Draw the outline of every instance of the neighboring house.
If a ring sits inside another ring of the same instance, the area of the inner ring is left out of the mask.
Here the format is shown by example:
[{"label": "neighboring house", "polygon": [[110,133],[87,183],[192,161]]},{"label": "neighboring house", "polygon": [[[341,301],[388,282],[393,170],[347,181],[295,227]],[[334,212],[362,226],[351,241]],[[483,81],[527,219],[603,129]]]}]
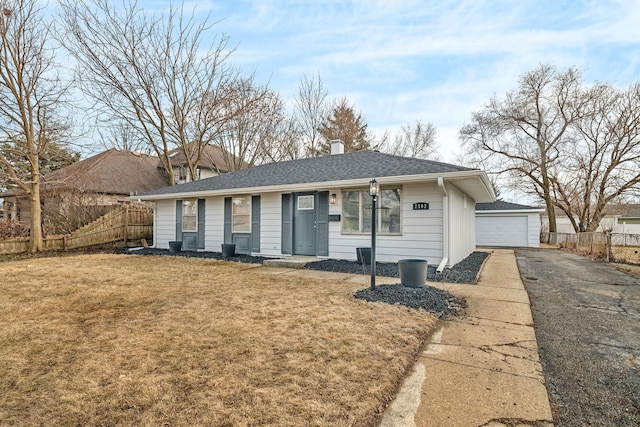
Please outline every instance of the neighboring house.
[{"label": "neighboring house", "polygon": [[[123,202],[129,196],[167,186],[168,182],[165,174],[157,166],[158,158],[134,152],[111,149],[94,156],[62,168],[43,177],[41,183],[41,202],[44,211],[50,213],[68,213],[69,209],[84,206],[90,206],[97,211],[104,207]],[[15,188],[0,194],[4,200],[5,218],[28,222],[31,216],[28,197],[22,189]]]},{"label": "neighboring house", "polygon": [[[230,153],[226,153],[221,147],[217,146],[207,145],[202,152],[196,167],[196,177],[191,176],[184,150],[177,148],[169,152],[169,155],[174,173],[175,179],[175,184],[182,184],[219,175],[219,174],[229,172],[228,163],[236,163],[235,157]],[[196,150],[196,145],[187,145],[187,150],[191,149]],[[195,164],[196,156],[194,153],[191,157]],[[250,166],[244,162],[242,169]],[[161,164],[158,160],[158,167],[162,168]]]},{"label": "neighboring house", "polygon": [[[110,149],[101,153],[65,167],[44,176],[41,185],[41,196],[43,211],[50,217],[54,215],[67,216],[80,215],[79,211],[90,209],[91,213],[85,213],[90,216],[103,213],[110,209],[111,205],[121,203],[131,196],[168,186],[170,182],[160,163],[158,157],[124,150]],[[28,222],[30,218],[30,208],[28,198],[25,192],[17,187],[0,194],[3,200],[1,217]],[[204,152],[197,167],[199,178],[214,176],[227,170],[221,147],[208,147]],[[175,168],[178,183],[193,181],[187,172],[185,157],[177,148],[171,153],[172,163]]]},{"label": "neighboring house", "polygon": [[640,205],[627,205],[627,209],[623,212],[620,215],[617,219],[617,224],[612,231],[616,233],[631,234],[640,234]]},{"label": "neighboring house", "polygon": [[476,242],[478,246],[503,247],[539,247],[541,226],[541,214],[545,209],[502,201],[502,199],[492,203],[476,203]]},{"label": "neighboring house", "polygon": [[[633,234],[640,234],[640,204],[615,204],[606,206],[604,212],[604,216],[601,220],[596,232],[605,232],[610,231],[614,233]],[[556,227],[558,233],[576,233],[568,216],[558,208],[556,208]],[[542,215],[542,231],[548,231],[548,217],[545,211]]]},{"label": "neighboring house", "polygon": [[182,241],[184,250],[220,251],[221,243],[235,243],[237,252],[273,256],[307,255],[340,259],[356,259],[356,247],[370,247],[371,199],[368,192],[369,183],[374,177],[380,184],[377,249],[377,260],[393,262],[403,258],[421,258],[441,267],[452,265],[469,255],[475,248],[475,202],[494,202],[495,196],[486,174],[482,171],[433,161],[402,157],[369,151],[344,153],[342,142],[333,142],[332,155],[266,164],[178,186],[160,189],[139,196],[142,200],[155,201],[154,246],[168,249],[170,241]]}]

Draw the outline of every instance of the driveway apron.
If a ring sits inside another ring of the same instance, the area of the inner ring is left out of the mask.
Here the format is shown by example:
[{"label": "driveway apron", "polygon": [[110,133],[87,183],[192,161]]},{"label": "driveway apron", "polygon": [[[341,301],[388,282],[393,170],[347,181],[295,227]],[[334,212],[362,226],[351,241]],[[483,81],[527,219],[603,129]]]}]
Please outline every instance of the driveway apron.
[{"label": "driveway apron", "polygon": [[601,262],[593,261],[577,255],[549,249],[541,250],[523,249],[516,252],[519,269],[530,298],[540,356],[556,426],[640,426],[640,279]]}]

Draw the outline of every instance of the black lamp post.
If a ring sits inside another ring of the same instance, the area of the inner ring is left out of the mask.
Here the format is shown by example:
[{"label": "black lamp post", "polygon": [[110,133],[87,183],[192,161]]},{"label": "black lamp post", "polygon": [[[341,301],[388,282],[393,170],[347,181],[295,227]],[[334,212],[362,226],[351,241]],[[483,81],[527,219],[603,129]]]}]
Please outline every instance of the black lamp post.
[{"label": "black lamp post", "polygon": [[372,211],[371,216],[372,220],[371,225],[371,290],[375,290],[376,262],[376,232],[377,228],[376,211],[376,204],[377,198],[380,193],[380,189],[379,184],[374,177],[374,179],[370,181],[369,192],[372,199]]}]

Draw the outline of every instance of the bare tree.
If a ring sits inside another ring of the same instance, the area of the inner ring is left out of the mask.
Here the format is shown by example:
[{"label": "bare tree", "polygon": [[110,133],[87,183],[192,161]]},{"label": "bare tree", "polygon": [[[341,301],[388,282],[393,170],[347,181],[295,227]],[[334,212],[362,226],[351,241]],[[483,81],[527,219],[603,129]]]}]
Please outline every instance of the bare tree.
[{"label": "bare tree", "polygon": [[269,90],[267,86],[256,85],[251,77],[237,80],[225,98],[219,102],[216,109],[217,113],[228,118],[221,127],[213,138],[211,142],[221,148],[227,170],[232,171],[241,169],[262,163],[287,159],[297,158],[299,154],[297,143],[299,136],[295,123],[286,115],[285,105],[278,93]]},{"label": "bare tree", "polygon": [[143,137],[135,128],[131,127],[125,123],[109,120],[96,129],[102,146],[107,149],[114,148],[127,151],[138,151],[146,154],[150,154],[152,149]]},{"label": "bare tree", "polygon": [[329,114],[330,106],[329,108],[328,92],[324,86],[319,74],[315,77],[309,78],[305,75],[298,88],[298,93],[294,101],[295,111],[294,116],[301,133],[306,158],[307,157],[318,156],[322,136],[320,129],[325,119]]},{"label": "bare tree", "polygon": [[402,156],[434,160],[439,160],[439,156],[435,140],[437,129],[431,122],[424,123],[418,119],[414,124],[409,123],[401,127],[400,133],[396,135],[393,143],[387,142],[382,148],[386,153]]},{"label": "bare tree", "polygon": [[583,111],[581,104],[580,90],[582,85],[580,73],[573,67],[564,72],[558,72],[553,66],[541,65],[537,69],[522,76],[517,90],[508,93],[504,99],[492,98],[490,102],[483,110],[472,115],[471,123],[464,126],[460,131],[460,136],[465,146],[466,159],[471,163],[489,162],[495,170],[509,175],[513,185],[544,200],[549,220],[549,232],[556,232],[555,206],[551,176],[559,162],[563,160],[560,151],[570,137],[570,127],[576,123]]},{"label": "bare tree", "polygon": [[226,89],[237,76],[237,72],[227,63],[234,49],[229,48],[227,35],[216,36],[207,48],[200,45],[213,26],[208,17],[199,22],[193,14],[184,11],[184,3],[179,6],[170,5],[166,12],[159,14],[148,13],[133,0],[125,0],[121,9],[108,0],[59,0],[65,31],[62,37],[62,43],[76,59],[79,65],[78,80],[85,94],[94,101],[96,114],[101,119],[113,120],[117,123],[126,125],[135,130],[158,156],[172,184],[175,180],[169,152],[177,147],[183,150],[191,176],[196,176],[196,167],[208,142],[227,118],[213,114],[220,97],[226,97]]},{"label": "bare tree", "polygon": [[[30,252],[42,250],[42,216],[40,195],[41,177],[41,157],[52,143],[60,140],[61,133],[68,125],[55,115],[61,110],[68,85],[64,84],[56,73],[60,67],[54,61],[55,52],[51,47],[51,23],[44,18],[43,8],[31,0],[0,0],[0,143],[2,147],[0,154],[0,172],[5,178],[8,186],[21,188],[29,197],[30,215]],[[20,169],[26,164],[26,169]]]},{"label": "bare tree", "polygon": [[619,90],[607,84],[599,84],[584,92],[584,115],[575,123],[576,137],[571,139],[564,152],[564,163],[552,178],[557,206],[564,211],[569,218],[576,232],[584,231],[591,232],[597,229],[604,215],[605,208],[614,201],[629,195],[637,195],[640,191],[640,82],[623,91]]}]

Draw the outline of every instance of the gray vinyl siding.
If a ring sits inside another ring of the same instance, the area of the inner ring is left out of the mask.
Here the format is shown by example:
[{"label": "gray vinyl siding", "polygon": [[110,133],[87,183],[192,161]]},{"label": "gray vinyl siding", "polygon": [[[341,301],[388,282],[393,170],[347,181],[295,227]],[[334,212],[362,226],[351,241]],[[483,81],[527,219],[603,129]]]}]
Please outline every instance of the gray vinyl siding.
[{"label": "gray vinyl siding", "polygon": [[[426,259],[432,266],[440,263],[442,259],[443,244],[442,195],[438,188],[436,183],[420,183],[400,185],[401,191],[401,235],[377,235],[377,243],[376,260],[384,262],[396,262],[400,259],[408,258]],[[329,222],[329,258],[356,260],[356,247],[370,247],[371,235],[341,234],[341,222]],[[330,214],[341,214],[340,188],[328,192],[338,194],[338,203],[330,206]],[[413,211],[413,203],[424,202],[429,203],[429,210]]]},{"label": "gray vinyl siding", "polygon": [[474,251],[476,247],[475,216],[475,201],[471,199],[454,185],[450,184],[446,184],[448,195],[450,220],[449,225],[449,260],[448,265],[452,265],[460,261],[465,258]]},{"label": "gray vinyl siding", "polygon": [[224,240],[224,197],[212,197],[210,198],[206,198],[205,207],[205,250],[219,252],[221,251],[221,245]]},{"label": "gray vinyl siding", "polygon": [[260,253],[264,255],[280,255],[281,242],[282,238],[281,234],[282,226],[281,216],[282,202],[280,193],[267,193],[261,195],[261,209],[260,244],[261,248]]},{"label": "gray vinyl siding", "polygon": [[164,249],[168,249],[169,247],[168,242],[175,240],[176,234],[176,207],[177,205],[175,200],[158,200],[155,205],[154,230],[155,230],[154,241],[154,247]]}]

